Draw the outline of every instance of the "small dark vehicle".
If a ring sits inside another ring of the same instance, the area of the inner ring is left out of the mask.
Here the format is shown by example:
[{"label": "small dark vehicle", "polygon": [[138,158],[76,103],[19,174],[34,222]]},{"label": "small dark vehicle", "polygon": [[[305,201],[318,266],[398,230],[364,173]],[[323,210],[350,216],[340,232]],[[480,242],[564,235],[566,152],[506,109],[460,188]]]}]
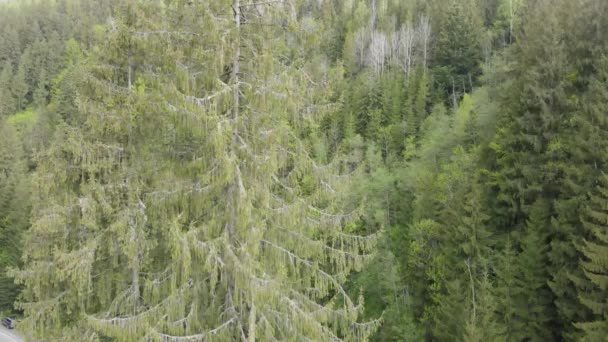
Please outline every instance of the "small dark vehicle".
[{"label": "small dark vehicle", "polygon": [[15,323],[13,319],[9,318],[3,318],[2,321],[2,325],[7,328],[10,329],[14,329],[15,327]]}]

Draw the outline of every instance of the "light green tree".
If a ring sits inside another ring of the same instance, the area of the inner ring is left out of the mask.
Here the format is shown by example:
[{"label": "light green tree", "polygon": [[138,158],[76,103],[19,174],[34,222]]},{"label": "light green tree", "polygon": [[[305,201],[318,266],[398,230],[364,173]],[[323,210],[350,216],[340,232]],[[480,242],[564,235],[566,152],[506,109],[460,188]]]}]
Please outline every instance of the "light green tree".
[{"label": "light green tree", "polygon": [[79,114],[70,122],[58,126],[52,147],[41,156],[35,179],[34,221],[26,240],[25,269],[14,273],[25,288],[21,305],[27,316],[22,324],[48,339],[78,340],[108,337],[123,341],[284,340],[365,340],[380,322],[361,322],[362,301],[351,300],[342,285],[351,271],[360,270],[376,239],[375,235],[359,236],[353,231],[359,205],[341,199],[357,166],[336,160],[324,165],[317,160],[306,132],[325,107],[315,103],[326,90],[288,57],[307,32],[300,30],[291,4],[279,2],[257,4],[218,0],[209,2],[165,1],[161,4],[127,1],[109,24],[108,43],[94,54],[80,77]]}]

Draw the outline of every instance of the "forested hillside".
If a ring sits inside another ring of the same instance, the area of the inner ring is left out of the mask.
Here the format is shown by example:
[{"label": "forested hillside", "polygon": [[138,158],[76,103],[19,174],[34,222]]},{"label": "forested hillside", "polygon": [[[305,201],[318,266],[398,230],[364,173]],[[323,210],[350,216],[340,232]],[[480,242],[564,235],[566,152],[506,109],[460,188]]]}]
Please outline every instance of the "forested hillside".
[{"label": "forested hillside", "polygon": [[608,331],[608,1],[592,0],[30,0],[0,3],[0,313],[16,317],[20,332],[48,341],[606,341]]}]

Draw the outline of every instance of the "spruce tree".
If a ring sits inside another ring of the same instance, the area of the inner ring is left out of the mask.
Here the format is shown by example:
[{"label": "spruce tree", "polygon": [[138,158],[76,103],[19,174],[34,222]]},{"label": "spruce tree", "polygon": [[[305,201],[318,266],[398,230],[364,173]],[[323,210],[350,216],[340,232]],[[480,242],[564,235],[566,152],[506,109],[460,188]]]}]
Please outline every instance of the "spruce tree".
[{"label": "spruce tree", "polygon": [[13,303],[18,295],[18,289],[11,277],[7,276],[7,270],[18,265],[22,242],[21,237],[23,232],[27,227],[29,211],[28,206],[28,178],[22,146],[18,132],[5,118],[0,118],[0,158],[0,311],[12,312],[14,308]]},{"label": "spruce tree", "polygon": [[[568,186],[571,196],[570,202],[577,206],[578,210],[566,212],[570,214],[572,224],[578,228],[576,237],[572,242],[577,248],[580,268],[570,274],[570,278],[576,286],[576,292],[580,303],[587,309],[587,314],[578,316],[575,321],[579,329],[572,335],[576,338],[590,341],[599,339],[606,332],[601,328],[606,325],[602,320],[601,310],[597,311],[605,297],[605,290],[601,290],[589,269],[590,258],[586,254],[594,248],[601,248],[601,226],[605,223],[601,217],[603,208],[605,180],[605,176],[602,171],[607,167],[606,153],[608,134],[608,128],[605,113],[605,104],[608,94],[606,88],[608,60],[601,51],[606,49],[599,43],[592,48],[595,50],[588,62],[593,64],[594,75],[589,77],[589,89],[581,98],[581,108],[573,118],[573,127],[577,132],[572,141],[567,148],[571,152],[573,163],[566,168],[567,174],[569,179]],[[608,8],[604,7],[604,13]],[[599,13],[603,12],[595,8]],[[591,244],[588,248],[587,243]]]},{"label": "spruce tree", "polygon": [[16,108],[19,112],[24,109],[26,104],[26,96],[29,91],[29,87],[27,83],[27,70],[25,64],[20,64],[15,73],[11,86],[11,90],[13,95],[16,99]]},{"label": "spruce tree", "polygon": [[14,27],[9,27],[3,26],[3,38],[2,45],[0,45],[0,62],[4,63],[8,62],[14,67],[18,66],[19,57],[22,52],[22,46],[18,32],[16,31]]},{"label": "spruce tree", "polygon": [[590,238],[584,241],[580,248],[585,257],[582,263],[583,270],[592,285],[589,289],[580,289],[579,294],[580,301],[594,313],[594,319],[587,322],[580,322],[576,326],[583,331],[582,341],[597,341],[608,336],[608,212],[608,178],[604,173],[600,178],[596,190],[590,195],[589,203],[583,212],[581,219],[585,227],[590,233]]},{"label": "spruce tree", "polygon": [[[505,111],[499,117],[497,134],[491,146],[496,156],[495,180],[499,190],[497,196],[500,212],[505,213],[502,230],[511,231],[525,231],[532,220],[531,212],[536,203],[544,203],[550,223],[539,225],[538,237],[527,236],[541,245],[537,249],[545,251],[546,256],[532,255],[536,259],[545,260],[543,272],[531,271],[529,276],[536,278],[544,273],[553,294],[553,300],[546,299],[536,304],[546,307],[539,312],[539,316],[527,318],[532,321],[549,314],[551,321],[535,329],[538,336],[544,331],[559,331],[561,338],[566,338],[573,330],[571,322],[585,318],[586,310],[577,300],[575,283],[572,277],[578,273],[578,254],[575,245],[580,233],[577,223],[577,211],[580,204],[580,189],[572,191],[574,183],[568,168],[582,170],[588,168],[589,164],[564,163],[565,160],[576,160],[564,140],[572,134],[573,115],[578,107],[576,99],[580,96],[575,79],[566,73],[578,45],[566,34],[571,22],[570,13],[575,12],[578,5],[571,2],[538,1],[528,4],[521,28],[516,36],[516,43],[509,49],[507,59],[518,63],[512,69],[515,81],[508,83],[500,103],[504,104]],[[522,234],[517,242],[521,247],[527,234]],[[530,312],[522,309],[522,317]]]},{"label": "spruce tree", "polygon": [[352,300],[342,285],[350,271],[359,270],[376,237],[354,235],[352,222],[358,218],[358,205],[344,206],[340,195],[346,189],[352,166],[344,163],[341,174],[338,161],[321,165],[311,152],[306,132],[312,116],[323,114],[313,102],[324,89],[315,89],[304,71],[284,57],[299,51],[287,42],[305,38],[287,2],[255,4],[224,0],[197,2],[179,0],[156,3],[125,2],[120,16],[112,19],[108,28],[109,38],[80,76],[79,114],[71,121],[59,126],[51,148],[38,160],[33,227],[27,236],[26,267],[15,275],[26,286],[21,303],[27,317],[23,324],[41,335],[66,341],[106,337],[127,341],[146,339],[162,341],[207,340],[365,340],[379,323],[359,321],[363,303]]},{"label": "spruce tree", "polygon": [[516,262],[517,256],[510,237],[506,237],[507,242],[498,256],[495,268],[496,282],[493,288],[493,293],[496,300],[496,313],[497,323],[501,325],[503,329],[500,334],[500,338],[509,341],[516,341],[520,332],[520,323],[517,316],[518,310],[518,301],[521,296],[522,290],[517,284],[517,274],[518,270]]},{"label": "spruce tree", "polygon": [[477,79],[481,73],[480,63],[481,59],[481,48],[478,28],[475,27],[472,13],[467,7],[466,3],[453,1],[446,6],[445,21],[437,35],[434,50],[432,73],[434,77],[436,94],[438,98],[446,101],[451,107],[456,108],[459,100],[466,93],[470,93],[477,84]]},{"label": "spruce tree", "polygon": [[12,76],[13,78],[12,68],[9,62],[5,62],[0,73],[0,117],[9,115],[15,112],[16,106],[11,90]]},{"label": "spruce tree", "polygon": [[487,271],[483,271],[475,292],[474,303],[475,307],[471,310],[471,314],[466,326],[465,334],[462,339],[467,342],[502,341],[506,341],[504,336],[505,326],[496,318],[497,300],[493,291],[494,287]]},{"label": "spruce tree", "polygon": [[555,310],[552,305],[553,295],[547,283],[549,276],[547,268],[547,256],[546,231],[549,224],[547,204],[542,201],[537,201],[532,206],[529,219],[526,226],[526,231],[521,242],[521,251],[516,262],[518,270],[516,286],[520,288],[519,308],[517,314],[521,322],[518,333],[521,339],[533,341],[543,341],[552,336],[554,332],[552,324],[556,321],[554,316]]}]

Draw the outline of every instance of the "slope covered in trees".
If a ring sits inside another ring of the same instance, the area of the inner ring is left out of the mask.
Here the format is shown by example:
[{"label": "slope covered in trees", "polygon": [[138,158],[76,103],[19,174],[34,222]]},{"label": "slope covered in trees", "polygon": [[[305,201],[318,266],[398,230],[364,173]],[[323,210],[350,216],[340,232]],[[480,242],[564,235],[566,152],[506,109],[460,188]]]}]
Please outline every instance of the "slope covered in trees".
[{"label": "slope covered in trees", "polygon": [[122,1],[58,0],[0,3],[0,310],[18,315],[20,329],[48,341],[293,341],[602,341],[608,333],[608,189],[607,171],[608,3],[602,0],[305,0],[301,1],[189,0]]},{"label": "slope covered in trees", "polygon": [[29,225],[31,204],[30,197],[33,189],[30,176],[37,166],[36,154],[47,147],[55,126],[62,114],[70,110],[68,103],[75,90],[70,80],[70,70],[74,67],[81,55],[81,49],[90,44],[99,18],[109,14],[110,1],[102,1],[95,6],[85,1],[26,1],[17,3],[9,2],[0,6],[0,136],[0,204],[0,270],[0,312],[12,311],[18,290],[13,279],[6,276],[7,267],[13,267],[19,264],[23,244],[22,235]]}]

